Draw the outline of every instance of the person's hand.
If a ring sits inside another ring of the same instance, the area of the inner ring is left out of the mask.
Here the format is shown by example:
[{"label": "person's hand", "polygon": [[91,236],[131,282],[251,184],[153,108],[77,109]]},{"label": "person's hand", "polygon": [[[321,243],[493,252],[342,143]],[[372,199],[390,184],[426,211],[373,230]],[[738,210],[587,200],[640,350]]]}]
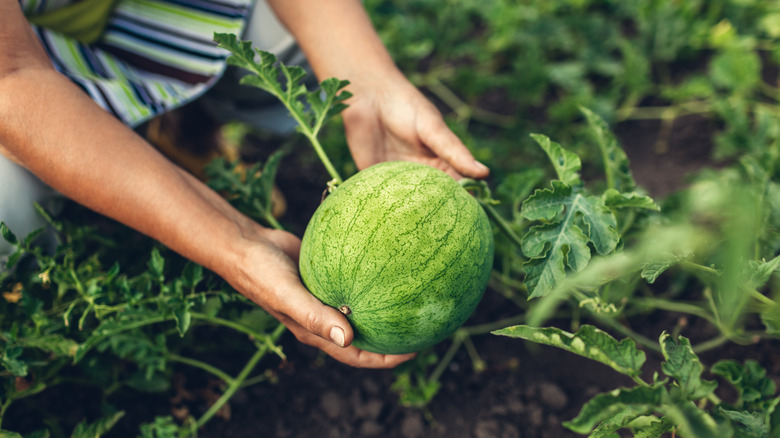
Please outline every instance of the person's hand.
[{"label": "person's hand", "polygon": [[350,345],[353,338],[353,332],[348,321],[339,311],[322,303],[307,290],[299,279],[297,264],[301,242],[295,235],[284,231],[263,229],[257,236],[252,238],[254,242],[240,268],[238,278],[231,282],[236,289],[262,307],[287,327],[299,341],[322,350],[337,360],[352,366],[366,368],[391,368],[415,356],[415,354],[395,355],[385,355],[364,351]]},{"label": "person's hand", "polygon": [[353,80],[349,88],[353,95],[347,102],[349,106],[343,113],[347,141],[358,169],[363,169],[379,162],[395,160],[415,161],[441,169],[457,179],[462,177],[483,178],[489,174],[489,169],[476,160],[455,134],[451,131],[434,105],[413,85],[400,75],[391,75],[386,78],[373,78],[369,81]]}]

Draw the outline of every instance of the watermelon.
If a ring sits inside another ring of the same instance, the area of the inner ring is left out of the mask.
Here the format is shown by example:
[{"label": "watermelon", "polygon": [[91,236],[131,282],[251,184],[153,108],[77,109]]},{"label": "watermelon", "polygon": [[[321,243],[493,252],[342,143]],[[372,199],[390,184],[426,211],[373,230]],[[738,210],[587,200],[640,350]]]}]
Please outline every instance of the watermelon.
[{"label": "watermelon", "polygon": [[380,163],[361,171],[338,186],[320,205],[307,225],[302,241],[299,264],[302,280],[309,290],[324,303],[338,309],[348,317],[354,331],[353,345],[364,350],[385,354],[398,354],[420,351],[445,339],[466,321],[482,298],[492,267],[494,248],[493,233],[487,216],[475,198],[444,172],[423,164],[397,161]]}]

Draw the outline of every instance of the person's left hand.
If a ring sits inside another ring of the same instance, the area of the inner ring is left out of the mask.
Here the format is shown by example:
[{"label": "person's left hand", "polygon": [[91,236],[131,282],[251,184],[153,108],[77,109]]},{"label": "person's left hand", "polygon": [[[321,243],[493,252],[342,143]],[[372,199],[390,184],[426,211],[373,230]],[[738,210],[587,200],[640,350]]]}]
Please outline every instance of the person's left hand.
[{"label": "person's left hand", "polygon": [[373,78],[369,81],[352,81],[348,89],[354,95],[346,101],[349,106],[343,113],[347,141],[355,163],[360,170],[383,161],[402,160],[419,162],[442,170],[457,179],[464,177],[483,178],[489,174],[488,168],[476,160],[462,142],[448,127],[436,107],[414,86],[400,74],[382,78]]}]

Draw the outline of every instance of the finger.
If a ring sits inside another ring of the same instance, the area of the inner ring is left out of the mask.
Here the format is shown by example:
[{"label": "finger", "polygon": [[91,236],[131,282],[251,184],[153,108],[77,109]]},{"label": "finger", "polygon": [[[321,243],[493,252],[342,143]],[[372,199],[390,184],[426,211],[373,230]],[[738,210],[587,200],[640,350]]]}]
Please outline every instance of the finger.
[{"label": "finger", "polygon": [[354,367],[383,369],[392,368],[415,357],[417,353],[411,353],[399,355],[387,355],[370,352],[351,346],[344,348],[340,348],[315,336],[313,336],[301,327],[293,322],[289,325],[285,324],[296,337],[301,342],[321,350],[340,362]]},{"label": "finger", "polygon": [[419,125],[418,130],[421,141],[438,156],[452,166],[455,171],[467,177],[476,178],[486,178],[489,174],[489,169],[483,164],[477,161],[466,147],[456,135],[452,132],[443,120],[438,114],[427,113],[427,116],[421,116],[418,120]]},{"label": "finger", "polygon": [[[301,285],[300,286],[282,289],[283,301],[278,305],[274,306],[274,310],[282,315],[277,316],[280,320],[286,317],[310,334],[314,335],[335,347],[342,348],[349,346],[353,338],[353,331],[347,319],[337,310],[322,303]],[[296,337],[302,340],[303,333],[296,333]],[[289,328],[292,324],[286,323]]]}]

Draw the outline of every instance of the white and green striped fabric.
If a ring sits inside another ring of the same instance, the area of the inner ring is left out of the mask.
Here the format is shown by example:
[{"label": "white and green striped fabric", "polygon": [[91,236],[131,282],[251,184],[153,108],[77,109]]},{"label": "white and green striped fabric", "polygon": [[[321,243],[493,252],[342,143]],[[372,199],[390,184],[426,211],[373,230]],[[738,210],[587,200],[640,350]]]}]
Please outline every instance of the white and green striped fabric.
[{"label": "white and green striped fabric", "polygon": [[[254,0],[115,0],[116,4],[111,11],[106,27],[97,42],[87,44],[45,27],[32,25],[57,70],[64,74],[91,96],[93,100],[129,126],[134,127],[161,113],[182,105],[201,95],[214,83],[225,70],[227,52],[217,47],[213,40],[213,32],[242,33]],[[71,5],[75,0],[19,0],[26,16],[37,16]]]}]

